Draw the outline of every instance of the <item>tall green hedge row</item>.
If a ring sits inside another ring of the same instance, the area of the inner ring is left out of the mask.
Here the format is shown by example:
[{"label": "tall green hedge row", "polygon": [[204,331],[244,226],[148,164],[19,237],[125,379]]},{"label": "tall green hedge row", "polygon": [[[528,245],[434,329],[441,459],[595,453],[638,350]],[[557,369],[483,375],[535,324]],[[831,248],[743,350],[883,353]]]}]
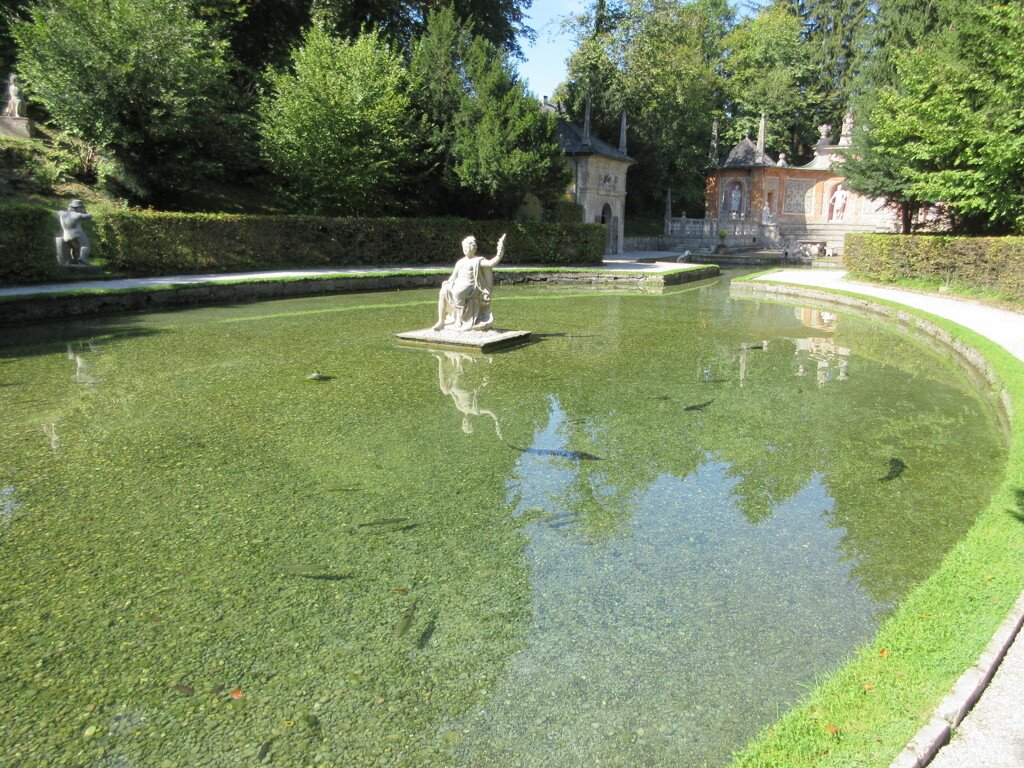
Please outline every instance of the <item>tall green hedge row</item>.
[{"label": "tall green hedge row", "polygon": [[96,255],[105,257],[109,268],[137,276],[326,266],[395,265],[449,265],[461,255],[460,241],[469,234],[476,235],[482,254],[493,253],[498,237],[507,231],[505,264],[572,265],[600,264],[606,239],[602,226],[561,223],[547,224],[496,222],[473,222],[463,219],[344,219],[311,217],[168,213],[147,211],[115,211],[97,218]]},{"label": "tall green hedge row", "polygon": [[906,279],[933,281],[997,295],[1016,300],[1024,300],[1024,237],[969,237],[879,234],[849,234],[845,240],[844,264],[854,276],[885,282],[893,282]]},{"label": "tall green hedge row", "polygon": [[13,284],[39,281],[55,277],[58,270],[55,247],[55,238],[59,233],[56,213],[44,207],[28,204],[0,204],[0,283]]}]

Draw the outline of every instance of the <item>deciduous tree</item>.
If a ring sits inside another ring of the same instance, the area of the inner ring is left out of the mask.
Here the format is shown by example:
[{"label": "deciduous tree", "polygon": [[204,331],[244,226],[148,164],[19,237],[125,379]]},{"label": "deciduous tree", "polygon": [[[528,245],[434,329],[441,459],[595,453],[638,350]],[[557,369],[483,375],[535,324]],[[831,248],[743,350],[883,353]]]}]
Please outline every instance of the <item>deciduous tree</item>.
[{"label": "deciduous tree", "polygon": [[[853,148],[879,184],[891,184],[895,191],[914,201],[945,203],[955,215],[958,230],[970,232],[1024,232],[1024,115],[1020,106],[1024,99],[1024,67],[1017,52],[1024,35],[1024,8],[1019,2],[1005,5],[967,4],[951,10],[949,24],[937,30],[916,48],[905,50],[892,58],[894,69],[893,84],[880,89],[877,103],[868,116],[870,134]],[[868,188],[867,181],[857,181],[862,188]]]},{"label": "deciduous tree", "polygon": [[508,55],[492,43],[475,33],[471,22],[461,22],[450,8],[431,14],[427,30],[415,47],[411,68],[412,99],[420,114],[420,133],[428,166],[425,171],[422,200],[436,207],[431,213],[448,212],[474,216],[512,216],[529,191],[545,201],[565,191],[565,164],[558,147],[553,116],[542,112],[509,62]]},{"label": "deciduous tree", "polygon": [[704,168],[707,164],[711,127],[715,115],[720,113],[723,99],[721,78],[716,71],[721,59],[722,41],[733,17],[727,3],[716,0],[624,0],[620,3],[597,2],[573,22],[579,45],[569,60],[568,81],[560,92],[576,122],[583,119],[585,99],[591,97],[595,134],[613,139],[618,137],[621,112],[627,111],[630,127],[628,151],[639,163],[630,172],[628,206],[634,212],[659,211],[668,187],[689,211],[704,209]]},{"label": "deciduous tree", "polygon": [[815,120],[821,113],[822,95],[815,89],[810,44],[802,38],[803,25],[789,0],[776,1],[738,23],[724,39],[725,55],[721,70],[725,79],[727,121],[723,124],[722,137],[734,145],[746,135],[756,135],[761,114],[768,116],[766,146],[786,151],[791,159],[799,159],[816,140]]},{"label": "deciduous tree", "polygon": [[260,131],[262,152],[271,169],[284,181],[283,194],[295,210],[338,215],[375,215],[397,210],[400,202],[399,186],[404,182],[410,129],[406,74],[400,60],[374,31],[350,41],[338,40],[318,24],[309,31],[294,54],[291,70],[272,76],[272,87],[260,107]]},{"label": "deciduous tree", "polygon": [[15,21],[12,31],[19,48],[18,68],[32,90],[32,98],[42,104],[57,123],[71,133],[112,153],[122,169],[122,181],[139,197],[156,200],[174,190],[188,187],[218,169],[229,139],[230,101],[225,43],[215,38],[185,0],[38,0],[27,7],[29,21]]}]

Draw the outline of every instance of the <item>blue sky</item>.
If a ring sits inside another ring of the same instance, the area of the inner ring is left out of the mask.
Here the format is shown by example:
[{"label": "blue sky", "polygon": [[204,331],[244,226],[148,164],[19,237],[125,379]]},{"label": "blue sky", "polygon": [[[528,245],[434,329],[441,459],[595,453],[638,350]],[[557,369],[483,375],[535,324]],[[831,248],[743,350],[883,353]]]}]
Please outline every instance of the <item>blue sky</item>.
[{"label": "blue sky", "polygon": [[564,16],[584,10],[587,4],[586,0],[534,0],[532,7],[528,10],[526,24],[536,32],[536,41],[532,46],[524,41],[520,43],[527,61],[516,64],[519,74],[527,83],[529,88],[537,97],[553,95],[555,87],[564,80],[566,72],[565,61],[573,50],[573,41],[568,34],[561,32],[559,22]]}]

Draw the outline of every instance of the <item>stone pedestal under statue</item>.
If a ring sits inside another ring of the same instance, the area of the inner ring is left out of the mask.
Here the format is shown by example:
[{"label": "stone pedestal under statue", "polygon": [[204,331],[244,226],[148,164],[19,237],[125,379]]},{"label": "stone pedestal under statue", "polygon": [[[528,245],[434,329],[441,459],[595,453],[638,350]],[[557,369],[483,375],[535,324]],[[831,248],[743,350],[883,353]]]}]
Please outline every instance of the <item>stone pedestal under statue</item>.
[{"label": "stone pedestal under statue", "polygon": [[523,344],[530,340],[531,332],[527,331],[490,329],[482,331],[435,330],[428,328],[420,330],[399,333],[395,335],[400,341],[420,346],[425,346],[477,351],[485,353]]},{"label": "stone pedestal under statue", "polygon": [[18,138],[31,138],[34,124],[32,120],[24,117],[0,117],[0,135]]}]

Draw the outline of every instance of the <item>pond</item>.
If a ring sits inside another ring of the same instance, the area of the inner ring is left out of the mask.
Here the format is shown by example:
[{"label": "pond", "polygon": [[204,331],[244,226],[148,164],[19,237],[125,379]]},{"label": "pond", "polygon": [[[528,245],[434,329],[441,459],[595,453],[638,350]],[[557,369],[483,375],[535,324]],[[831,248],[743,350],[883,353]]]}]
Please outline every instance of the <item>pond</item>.
[{"label": "pond", "polygon": [[969,527],[1001,478],[1005,445],[989,398],[939,352],[893,327],[844,314],[729,298],[726,278],[656,294],[541,288],[498,288],[494,309],[501,327],[534,330],[536,343],[490,356],[399,346],[392,334],[430,324],[436,291],[337,296],[92,319],[0,333],[0,696],[4,717],[0,750],[14,766],[541,766],[718,766],[871,636],[897,600],[928,575]]}]

